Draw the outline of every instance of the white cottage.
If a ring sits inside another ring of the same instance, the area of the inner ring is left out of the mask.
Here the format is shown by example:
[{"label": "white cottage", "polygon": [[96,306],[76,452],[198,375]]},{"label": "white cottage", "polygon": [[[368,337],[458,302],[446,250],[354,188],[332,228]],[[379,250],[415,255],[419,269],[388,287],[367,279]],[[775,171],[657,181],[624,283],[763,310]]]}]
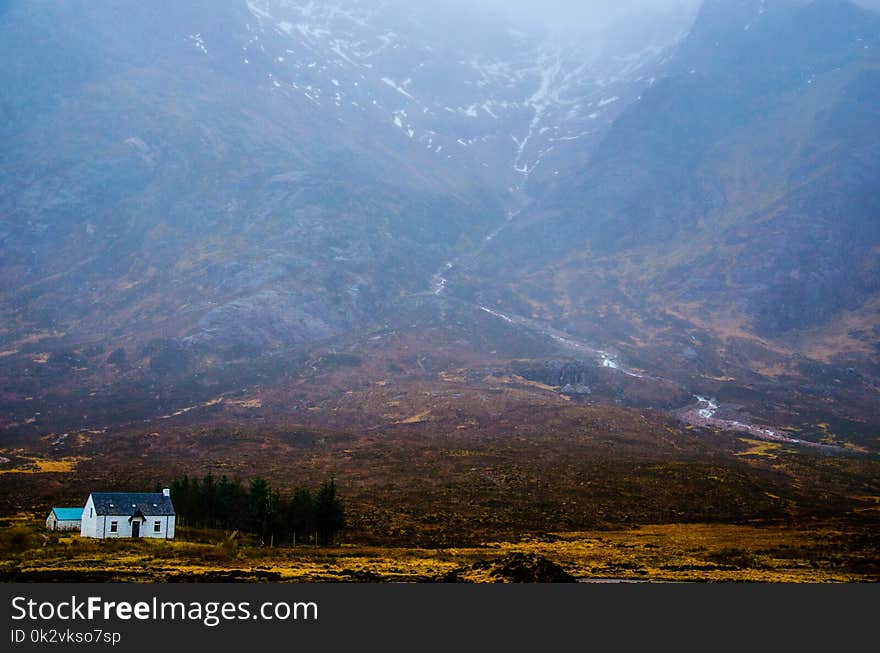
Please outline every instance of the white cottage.
[{"label": "white cottage", "polygon": [[82,536],[102,539],[115,538],[149,538],[174,539],[176,518],[170,495],[170,490],[166,489],[161,493],[91,493],[83,509],[81,531]]},{"label": "white cottage", "polygon": [[47,529],[51,531],[80,531],[83,508],[59,507],[54,507],[47,518],[46,523]]}]

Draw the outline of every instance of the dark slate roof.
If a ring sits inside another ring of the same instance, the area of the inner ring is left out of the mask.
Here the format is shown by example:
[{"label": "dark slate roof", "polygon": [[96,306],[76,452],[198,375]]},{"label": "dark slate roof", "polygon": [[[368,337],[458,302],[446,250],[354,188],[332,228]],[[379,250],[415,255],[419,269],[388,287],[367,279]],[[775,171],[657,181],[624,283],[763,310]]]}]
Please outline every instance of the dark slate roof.
[{"label": "dark slate roof", "polygon": [[58,507],[54,507],[52,511],[59,521],[81,521],[83,510],[83,508]]},{"label": "dark slate roof", "polygon": [[146,517],[157,516],[176,515],[170,498],[161,493],[92,493],[91,495],[97,515],[132,515],[139,511]]}]

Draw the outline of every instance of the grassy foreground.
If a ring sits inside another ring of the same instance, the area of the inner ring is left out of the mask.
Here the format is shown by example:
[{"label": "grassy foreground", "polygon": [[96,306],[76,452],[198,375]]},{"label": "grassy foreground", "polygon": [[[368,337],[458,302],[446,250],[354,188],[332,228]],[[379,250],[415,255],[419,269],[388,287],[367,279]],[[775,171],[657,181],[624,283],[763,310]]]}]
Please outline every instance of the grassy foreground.
[{"label": "grassy foreground", "polygon": [[468,582],[499,582],[490,563],[516,551],[546,557],[580,580],[736,582],[875,582],[880,580],[880,535],[877,530],[853,529],[842,523],[823,523],[807,529],[802,527],[707,524],[674,524],[643,526],[631,529],[552,534],[542,538],[450,549],[393,548],[347,544],[334,547],[261,547],[246,538],[214,531],[182,530],[177,541],[99,541],[42,532],[30,518],[11,518],[0,530],[0,544],[3,548],[0,576],[3,581],[88,581],[171,582],[253,581],[312,582],[318,581],[409,582],[463,581]]}]

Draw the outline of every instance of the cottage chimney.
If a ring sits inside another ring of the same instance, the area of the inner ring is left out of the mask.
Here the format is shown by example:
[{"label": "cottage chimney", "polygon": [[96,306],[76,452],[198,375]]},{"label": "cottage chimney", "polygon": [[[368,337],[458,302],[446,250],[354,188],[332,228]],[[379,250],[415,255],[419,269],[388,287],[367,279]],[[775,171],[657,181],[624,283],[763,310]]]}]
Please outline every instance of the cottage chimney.
[{"label": "cottage chimney", "polygon": [[165,488],[162,492],[165,497],[170,497],[170,490],[169,488]]}]

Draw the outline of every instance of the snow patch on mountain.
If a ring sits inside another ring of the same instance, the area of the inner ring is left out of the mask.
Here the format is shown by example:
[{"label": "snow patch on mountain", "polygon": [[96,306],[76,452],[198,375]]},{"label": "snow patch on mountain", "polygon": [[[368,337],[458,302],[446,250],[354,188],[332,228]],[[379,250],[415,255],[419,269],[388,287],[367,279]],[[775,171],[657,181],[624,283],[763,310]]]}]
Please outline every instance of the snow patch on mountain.
[{"label": "snow patch on mountain", "polygon": [[271,67],[273,88],[290,89],[346,121],[348,112],[395,128],[405,139],[446,160],[450,149],[468,147],[475,153],[464,164],[508,178],[510,187],[519,188],[544,161],[566,147],[587,148],[632,100],[654,81],[657,65],[672,43],[669,39],[640,45],[638,51],[628,51],[610,43],[563,42],[560,37],[540,30],[533,33],[513,28],[456,40],[454,49],[441,39],[431,41],[424,36],[438,31],[404,3],[388,0],[339,0],[321,3],[308,0],[247,0],[247,7],[254,22],[244,26],[247,36],[243,44],[245,64]]}]

